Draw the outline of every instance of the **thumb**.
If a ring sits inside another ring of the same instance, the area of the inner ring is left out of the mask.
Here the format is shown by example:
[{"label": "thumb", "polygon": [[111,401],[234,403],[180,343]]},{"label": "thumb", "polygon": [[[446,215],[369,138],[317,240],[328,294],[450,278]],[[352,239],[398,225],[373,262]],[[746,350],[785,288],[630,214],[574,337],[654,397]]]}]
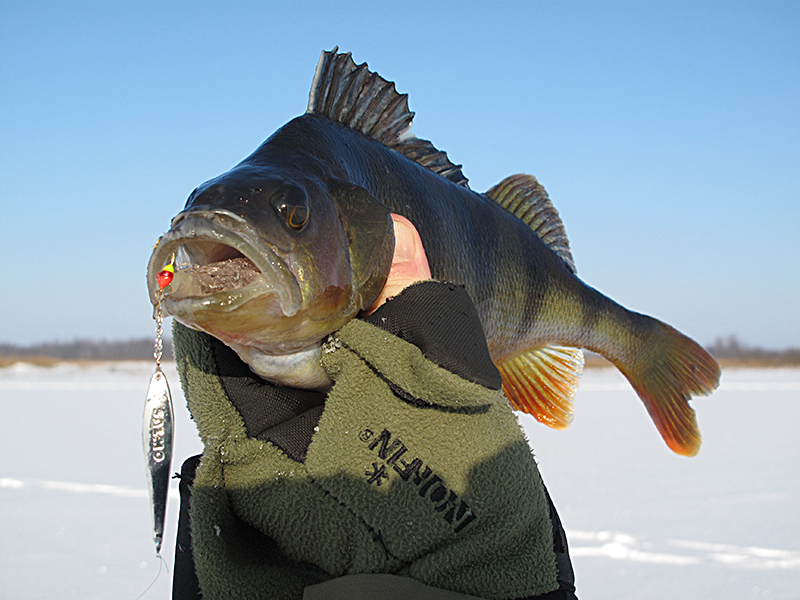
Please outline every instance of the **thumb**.
[{"label": "thumb", "polygon": [[365,312],[369,314],[375,310],[388,299],[398,294],[406,287],[418,281],[426,280],[432,278],[424,248],[417,230],[409,220],[400,215],[392,214],[395,238],[395,248],[391,267],[387,281],[381,293],[376,300]]}]

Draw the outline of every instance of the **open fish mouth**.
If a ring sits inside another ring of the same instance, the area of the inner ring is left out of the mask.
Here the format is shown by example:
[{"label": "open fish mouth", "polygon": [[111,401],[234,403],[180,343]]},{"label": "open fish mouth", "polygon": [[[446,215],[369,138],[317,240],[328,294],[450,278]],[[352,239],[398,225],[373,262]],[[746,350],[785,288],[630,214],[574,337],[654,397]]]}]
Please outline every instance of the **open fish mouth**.
[{"label": "open fish mouth", "polygon": [[157,303],[158,274],[168,264],[173,264],[175,273],[171,283],[164,288],[164,308],[166,313],[180,318],[201,311],[231,312],[251,300],[267,295],[274,295],[281,312],[286,316],[292,316],[299,311],[302,301],[301,291],[293,274],[276,253],[242,217],[225,210],[191,210],[180,213],[173,219],[171,228],[158,242],[151,256],[147,275],[148,287],[153,305]]}]

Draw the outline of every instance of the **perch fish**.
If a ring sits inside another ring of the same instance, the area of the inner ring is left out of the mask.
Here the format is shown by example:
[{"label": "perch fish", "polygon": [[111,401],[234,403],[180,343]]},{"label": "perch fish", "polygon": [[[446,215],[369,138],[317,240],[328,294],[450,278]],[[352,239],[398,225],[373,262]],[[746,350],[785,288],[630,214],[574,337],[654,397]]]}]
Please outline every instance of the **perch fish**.
[{"label": "perch fish", "polygon": [[313,81],[307,112],[287,123],[233,169],[198,186],[155,247],[148,267],[147,282],[155,306],[159,273],[175,253],[175,279],[164,290],[164,311],[185,326],[208,333],[230,346],[251,369],[273,383],[322,390],[331,384],[320,364],[320,342],[373,302],[386,281],[394,246],[391,212],[405,216],[418,228],[434,278],[465,285],[477,308],[493,360],[502,374],[505,394],[514,407],[555,428],[567,427],[572,417],[572,400],[583,366],[583,348],[602,354],[623,373],[639,395],[669,448],[682,455],[696,455],[702,441],[689,398],[710,393],[718,386],[720,367],[702,347],[665,323],[622,307],[578,278],[563,225],[545,190],[532,175],[512,175],[482,194],[471,190],[461,168],[430,143],[412,134],[407,95],[398,93],[393,84],[336,50],[322,53]]}]

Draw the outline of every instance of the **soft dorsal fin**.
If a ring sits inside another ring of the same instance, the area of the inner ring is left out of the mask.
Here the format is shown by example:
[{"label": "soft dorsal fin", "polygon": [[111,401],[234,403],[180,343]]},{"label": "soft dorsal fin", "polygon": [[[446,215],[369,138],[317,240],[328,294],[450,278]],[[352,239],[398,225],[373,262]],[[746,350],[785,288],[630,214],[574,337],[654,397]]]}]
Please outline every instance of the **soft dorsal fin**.
[{"label": "soft dorsal fin", "polygon": [[386,80],[376,73],[369,71],[367,64],[356,65],[352,59],[351,53],[338,53],[338,46],[331,51],[323,51],[318,64],[309,96],[308,113],[318,114],[347,127],[360,132],[401,153],[410,159],[457,184],[468,187],[468,182],[461,170],[461,166],[452,164],[445,153],[436,149],[429,141],[417,138],[410,132],[414,113],[408,109],[408,95],[397,93],[395,84]]},{"label": "soft dorsal fin", "polygon": [[526,174],[516,174],[508,177],[487,191],[486,195],[528,225],[566,264],[572,272],[576,274],[576,267],[569,247],[569,243],[564,226],[557,211],[550,200],[544,188],[534,176]]}]

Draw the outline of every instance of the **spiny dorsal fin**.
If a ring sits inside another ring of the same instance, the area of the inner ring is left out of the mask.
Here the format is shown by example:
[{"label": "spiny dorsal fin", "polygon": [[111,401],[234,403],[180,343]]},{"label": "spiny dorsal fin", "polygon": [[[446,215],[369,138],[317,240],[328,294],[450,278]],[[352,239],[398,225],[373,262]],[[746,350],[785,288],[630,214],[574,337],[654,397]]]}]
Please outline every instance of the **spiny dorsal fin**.
[{"label": "spiny dorsal fin", "polygon": [[573,400],[583,370],[584,360],[582,349],[552,346],[547,346],[525,352],[496,365],[502,376],[504,393],[514,409],[531,414],[539,421],[555,429],[565,429],[572,422]]},{"label": "spiny dorsal fin", "polygon": [[576,274],[576,268],[571,253],[564,225],[544,188],[534,176],[526,174],[517,174],[506,178],[486,192],[487,196],[520,219],[535,231],[540,238],[564,261],[572,272]]},{"label": "spiny dorsal fin", "polygon": [[417,138],[410,132],[414,113],[408,109],[408,95],[397,93],[395,84],[384,79],[376,73],[369,71],[367,64],[356,65],[352,59],[351,53],[338,53],[338,46],[331,51],[323,51],[312,83],[307,113],[317,114],[360,132],[401,153],[410,159],[455,183],[468,187],[468,182],[461,171],[461,166],[451,163],[444,152],[438,150],[428,141]]}]

